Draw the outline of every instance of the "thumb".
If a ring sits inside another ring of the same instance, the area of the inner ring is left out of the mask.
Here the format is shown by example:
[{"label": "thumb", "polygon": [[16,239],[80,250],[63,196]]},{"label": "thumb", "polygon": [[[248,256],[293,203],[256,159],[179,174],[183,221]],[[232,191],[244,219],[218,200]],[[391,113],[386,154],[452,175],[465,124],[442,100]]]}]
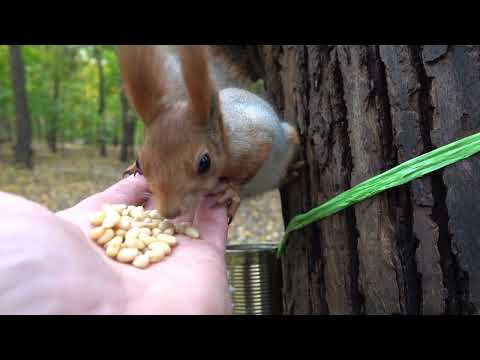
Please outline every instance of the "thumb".
[{"label": "thumb", "polygon": [[228,223],[227,210],[225,206],[213,206],[216,202],[216,197],[210,196],[204,198],[195,212],[195,216],[192,225],[198,229],[203,239],[211,243],[219,249],[224,250],[227,239],[228,229]]}]

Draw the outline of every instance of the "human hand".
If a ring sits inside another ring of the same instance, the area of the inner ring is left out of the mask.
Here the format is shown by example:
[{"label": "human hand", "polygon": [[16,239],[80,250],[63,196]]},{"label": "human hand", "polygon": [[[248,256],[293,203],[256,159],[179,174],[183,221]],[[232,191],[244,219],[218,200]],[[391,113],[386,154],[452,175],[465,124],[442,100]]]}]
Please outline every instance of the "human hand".
[{"label": "human hand", "polygon": [[[0,237],[0,313],[27,314],[231,314],[231,305],[226,274],[224,255],[228,220],[225,207],[209,207],[216,202],[214,198],[206,198],[195,211],[182,217],[181,221],[191,222],[201,233],[201,239],[194,240],[183,236],[177,236],[179,244],[168,258],[143,270],[114,261],[107,257],[99,246],[87,237],[91,227],[88,219],[106,203],[143,204],[146,200],[147,184],[142,176],[131,176],[114,185],[105,191],[88,198],[70,209],[54,214],[39,205],[12,195],[0,193],[0,207],[5,219]],[[153,208],[148,200],[145,208]]]}]

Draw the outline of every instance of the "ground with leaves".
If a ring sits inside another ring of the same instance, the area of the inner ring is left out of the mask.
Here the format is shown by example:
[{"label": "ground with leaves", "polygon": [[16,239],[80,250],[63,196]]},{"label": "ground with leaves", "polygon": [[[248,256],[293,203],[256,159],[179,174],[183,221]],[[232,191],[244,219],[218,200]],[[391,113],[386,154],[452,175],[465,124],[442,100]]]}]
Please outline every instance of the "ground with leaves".
[{"label": "ground with leaves", "polygon": [[[35,166],[33,170],[22,169],[13,165],[11,160],[13,156],[11,146],[3,143],[0,147],[0,190],[20,195],[48,207],[52,212],[67,208],[88,196],[104,189],[119,179],[119,177],[126,165],[118,160],[118,148],[108,147],[108,158],[100,158],[97,154],[97,150],[93,147],[71,144],[60,146],[57,154],[50,153],[44,144],[34,144],[34,158]],[[278,242],[283,232],[283,224],[278,192],[272,192],[262,196],[244,201],[241,206],[234,221],[229,230],[229,243],[254,242]]]}]

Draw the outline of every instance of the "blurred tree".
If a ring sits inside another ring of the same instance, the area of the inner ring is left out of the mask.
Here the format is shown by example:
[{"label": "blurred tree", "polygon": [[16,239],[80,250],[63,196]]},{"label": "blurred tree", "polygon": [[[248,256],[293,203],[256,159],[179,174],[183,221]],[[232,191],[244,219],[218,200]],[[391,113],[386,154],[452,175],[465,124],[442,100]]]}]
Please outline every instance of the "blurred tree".
[{"label": "blurred tree", "polygon": [[[47,142],[52,151],[56,150],[61,141],[87,144],[116,143],[121,142],[122,122],[122,111],[119,99],[120,79],[114,47],[110,45],[24,45],[22,51],[26,79],[25,90],[27,95],[32,141]],[[9,71],[10,53],[8,45],[0,45],[0,116],[1,140],[7,141],[9,132],[14,135],[14,123],[16,114],[14,106],[13,85],[11,84]]]},{"label": "blurred tree", "polygon": [[68,46],[50,45],[46,45],[47,59],[47,67],[50,71],[52,83],[52,107],[51,115],[47,121],[47,142],[52,152],[57,152],[57,139],[58,133],[63,127],[59,127],[59,117],[63,115],[60,99],[60,94],[61,84],[70,80],[76,67],[75,59],[76,49]]},{"label": "blurred tree", "polygon": [[114,119],[113,122],[113,134],[112,143],[114,147],[117,147],[119,143],[118,135],[119,129],[119,125],[118,127],[119,122]]},{"label": "blurred tree", "polygon": [[22,56],[22,49],[20,45],[9,45],[10,54],[11,76],[15,102],[16,120],[16,133],[15,156],[15,162],[23,165],[29,168],[33,168],[32,151],[31,143],[32,139],[31,128],[26,91],[25,68]]},{"label": "blurred tree", "polygon": [[10,83],[9,68],[9,52],[7,46],[0,46],[0,142],[13,142],[14,136],[14,127],[12,123],[12,120],[14,116],[12,105],[12,87]]},{"label": "blurred tree", "polygon": [[59,51],[58,52],[59,46],[54,46],[53,48],[56,55],[54,60],[53,83],[53,94],[54,110],[51,118],[48,122],[49,126],[47,126],[47,140],[49,147],[52,152],[57,152],[56,146],[58,126],[59,106],[60,84],[61,80],[61,76],[58,63],[60,59],[58,55]]},{"label": "blurred tree", "polygon": [[94,55],[96,62],[98,70],[99,82],[98,99],[99,103],[98,108],[99,122],[97,143],[98,143],[100,154],[100,156],[105,157],[107,156],[106,149],[105,122],[105,82],[103,65],[102,58],[102,51],[100,45],[94,45]]},{"label": "blurred tree", "polygon": [[135,135],[135,126],[136,122],[134,117],[130,110],[128,99],[122,87],[120,93],[120,97],[122,108],[122,113],[123,133],[121,146],[120,157],[120,161],[126,162],[133,158],[133,150]]}]

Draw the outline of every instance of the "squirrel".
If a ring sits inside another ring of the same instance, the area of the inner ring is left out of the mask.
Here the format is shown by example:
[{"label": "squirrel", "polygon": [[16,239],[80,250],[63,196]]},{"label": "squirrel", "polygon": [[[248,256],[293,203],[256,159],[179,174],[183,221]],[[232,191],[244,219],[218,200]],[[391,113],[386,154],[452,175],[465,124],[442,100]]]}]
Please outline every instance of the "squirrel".
[{"label": "squirrel", "polygon": [[242,198],[247,198],[275,189],[299,174],[295,172],[302,164],[293,162],[299,145],[299,137],[295,128],[281,119],[267,102],[251,92],[238,88],[225,88],[221,90],[215,83],[208,45],[183,45],[175,48],[176,56],[166,46],[154,45],[123,45],[118,48],[119,66],[125,92],[133,108],[145,125],[144,142],[139,150],[137,159],[123,175],[141,173],[147,181],[155,206],[161,215],[167,218],[174,218],[196,206],[203,195],[219,195],[216,204],[226,205],[230,224],[233,219]]}]

